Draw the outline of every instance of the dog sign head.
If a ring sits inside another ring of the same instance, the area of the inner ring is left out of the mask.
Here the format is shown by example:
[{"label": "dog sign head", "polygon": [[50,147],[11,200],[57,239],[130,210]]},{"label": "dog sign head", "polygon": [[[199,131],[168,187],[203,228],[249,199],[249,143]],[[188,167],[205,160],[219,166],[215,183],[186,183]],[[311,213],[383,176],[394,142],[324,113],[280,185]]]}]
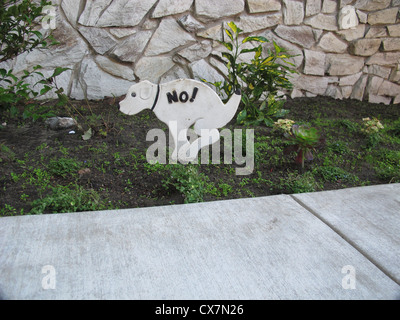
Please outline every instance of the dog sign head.
[{"label": "dog sign head", "polygon": [[127,95],[124,100],[120,101],[120,111],[128,115],[134,115],[142,111],[142,110],[151,108],[154,102],[157,93],[157,86],[146,80],[131,86],[128,91]]}]

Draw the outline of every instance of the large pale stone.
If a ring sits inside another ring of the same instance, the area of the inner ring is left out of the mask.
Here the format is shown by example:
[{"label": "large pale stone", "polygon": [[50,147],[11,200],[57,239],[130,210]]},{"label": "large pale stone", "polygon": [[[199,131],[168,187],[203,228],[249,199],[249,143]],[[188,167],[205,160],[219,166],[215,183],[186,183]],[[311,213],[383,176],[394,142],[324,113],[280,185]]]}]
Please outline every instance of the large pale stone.
[{"label": "large pale stone", "polygon": [[363,75],[357,82],[354,87],[351,95],[350,98],[362,101],[363,99],[366,86],[368,77],[367,75]]},{"label": "large pale stone", "polygon": [[358,73],[342,77],[341,78],[339,84],[339,86],[353,86],[360,78],[362,74],[362,72],[360,72]]},{"label": "large pale stone", "polygon": [[370,65],[368,68],[368,73],[374,75],[378,76],[382,78],[387,79],[390,77],[391,72],[391,68],[377,65]]},{"label": "large pale stone", "polygon": [[393,37],[400,37],[400,24],[395,24],[397,25],[388,25],[387,28],[390,36]]},{"label": "large pale stone", "polygon": [[[86,1],[85,3],[85,7],[81,15],[80,14],[79,22],[81,25],[90,26],[96,26],[97,23],[102,11],[109,6],[112,1],[113,0],[97,0],[95,1]],[[75,4],[76,6],[76,2],[75,0]]]},{"label": "large pale stone", "polygon": [[356,12],[353,6],[348,5],[344,7],[340,10],[339,15],[338,21],[339,29],[349,29],[357,27],[359,23],[358,17]]},{"label": "large pale stone", "polygon": [[342,96],[341,88],[338,87],[334,85],[328,85],[327,89],[324,95],[330,97],[334,98],[335,99],[343,99],[343,94]]},{"label": "large pale stone", "polygon": [[53,31],[53,35],[60,44],[44,50],[40,49],[35,49],[30,52],[26,52],[16,57],[16,58],[9,62],[15,74],[34,66],[39,65],[46,69],[53,69],[57,67],[68,67],[73,68],[82,61],[83,57],[88,53],[89,49],[88,45],[75,29],[74,30],[66,20],[57,20],[57,28]]},{"label": "large pale stone", "polygon": [[367,65],[394,65],[400,62],[400,52],[378,52],[369,58],[366,62]]},{"label": "large pale stone", "polygon": [[227,71],[228,72],[226,64],[220,61],[222,60],[218,59],[217,59],[213,57],[210,57],[209,61],[212,66],[222,74],[225,75],[227,75]]},{"label": "large pale stone", "polygon": [[346,54],[327,54],[327,61],[326,66],[329,74],[334,76],[349,75],[357,73],[361,71],[364,66],[364,59],[360,57],[357,57]]},{"label": "large pale stone", "polygon": [[197,33],[197,36],[204,38],[212,39],[214,40],[221,41],[222,39],[222,27],[219,23],[218,25],[214,26],[203,31]]},{"label": "large pale stone", "polygon": [[240,18],[240,23],[238,23],[238,27],[240,27],[245,33],[249,33],[260,30],[272,27],[282,23],[282,15],[279,11],[278,13],[269,14],[260,16],[250,16],[242,15]]},{"label": "large pale stone", "polygon": [[190,77],[188,74],[182,67],[175,65],[173,68],[168,71],[167,72],[164,76],[161,77],[160,82],[160,83],[164,83],[178,79],[189,79]]},{"label": "large pale stone", "polygon": [[280,37],[293,43],[298,44],[308,49],[311,48],[315,41],[313,31],[311,27],[305,26],[288,26],[280,25],[273,31]]},{"label": "large pale stone", "polygon": [[396,66],[398,67],[394,69],[390,76],[390,81],[395,82],[400,82],[400,64]]},{"label": "large pale stone", "polygon": [[80,10],[80,6],[78,5],[76,0],[63,0],[61,4],[61,8],[62,8],[69,22],[75,27],[77,23],[79,16],[78,17]]},{"label": "large pale stone", "polygon": [[352,94],[353,87],[351,86],[345,86],[341,87],[341,90],[343,98],[346,99],[350,98],[351,92]]},{"label": "large pale stone", "polygon": [[248,7],[250,13],[256,13],[274,11],[279,11],[281,8],[281,4],[279,0],[247,0]]},{"label": "large pale stone", "polygon": [[153,30],[157,28],[159,24],[157,19],[150,19],[150,18],[145,20],[141,27],[144,30]]},{"label": "large pale stone", "polygon": [[115,62],[103,56],[99,55],[95,56],[95,61],[100,68],[110,74],[114,76],[122,78],[127,80],[134,81],[135,79],[134,73],[132,69],[132,68],[129,67]]},{"label": "large pale stone", "polygon": [[116,96],[118,97],[124,95],[128,89],[132,84],[132,82],[127,80],[115,77],[101,70],[93,60],[89,57],[83,60],[81,65],[79,77],[74,83],[71,95],[73,98],[80,99],[84,99],[84,98],[97,100],[106,97]]},{"label": "large pale stone", "polygon": [[400,85],[396,84],[386,80],[384,80],[378,91],[378,95],[392,96],[392,97],[396,96],[400,94]]},{"label": "large pale stone", "polygon": [[302,1],[292,0],[283,0],[284,8],[283,6],[284,23],[287,25],[298,25],[302,23],[304,18],[304,5]]},{"label": "large pale stone", "polygon": [[179,56],[184,58],[190,62],[192,62],[203,59],[209,56],[212,51],[212,47],[210,41],[205,40],[200,43],[195,44],[189,47],[182,50],[178,53]]},{"label": "large pale stone", "polygon": [[321,39],[318,45],[319,48],[326,52],[340,53],[344,53],[347,49],[347,43],[341,40],[332,33],[328,31]]},{"label": "large pale stone", "polygon": [[145,52],[146,56],[153,56],[172,51],[172,50],[195,41],[195,39],[188,33],[184,31],[176,21],[172,18],[163,19],[158,28],[155,32]]},{"label": "large pale stone", "polygon": [[337,1],[335,0],[324,0],[322,8],[322,13],[326,13],[330,14],[331,13],[335,13],[337,9]]},{"label": "large pale stone", "polygon": [[399,9],[398,7],[394,7],[394,8],[385,9],[383,10],[371,13],[368,16],[368,23],[371,25],[376,25],[380,24],[384,25],[391,24],[395,23]]},{"label": "large pale stone", "polygon": [[162,57],[142,57],[137,63],[135,67],[135,73],[137,77],[141,80],[147,80],[153,82],[158,82],[161,76],[162,76],[174,66],[174,63],[171,57],[160,56]]},{"label": "large pale stone", "polygon": [[353,29],[342,30],[337,32],[339,35],[347,41],[352,41],[358,39],[363,38],[365,33],[365,28],[366,28],[365,24],[359,24],[358,26]]},{"label": "large pale stone", "polygon": [[328,15],[320,13],[314,16],[305,19],[304,22],[307,25],[309,25],[314,28],[326,30],[331,31],[337,31],[338,29],[337,21],[336,16],[332,15]]},{"label": "large pale stone", "polygon": [[112,35],[119,39],[124,38],[131,35],[135,34],[137,31],[137,29],[135,28],[110,28],[109,31]]},{"label": "large pale stone", "polygon": [[400,38],[386,38],[388,39],[383,39],[383,47],[384,51],[399,51],[400,49]]},{"label": "large pale stone", "polygon": [[354,0],[340,0],[340,8],[342,8],[347,5],[351,4]]},{"label": "large pale stone", "polygon": [[80,26],[78,30],[87,41],[98,54],[104,54],[114,48],[117,43],[115,39],[104,29],[100,28]]},{"label": "large pale stone", "polygon": [[322,0],[306,0],[306,15],[307,17],[313,15],[320,13]]},{"label": "large pale stone", "polygon": [[325,53],[321,52],[308,50],[304,50],[304,53],[305,63],[303,72],[306,74],[313,75],[318,75],[323,76],[325,73],[325,57],[326,57]]},{"label": "large pale stone", "polygon": [[357,15],[359,20],[359,22],[364,24],[367,23],[368,18],[368,14],[367,13],[360,10],[356,10]]},{"label": "large pale stone", "polygon": [[193,74],[194,78],[199,80],[204,79],[205,79],[210,82],[215,82],[224,80],[223,76],[219,73],[204,60],[200,60],[198,61],[193,63],[189,65]]},{"label": "large pale stone", "polygon": [[300,75],[297,79],[294,85],[295,88],[299,90],[304,90],[312,93],[316,95],[324,95],[327,89],[328,85],[328,79],[324,77],[313,76],[305,75]]},{"label": "large pale stone", "polygon": [[141,55],[152,34],[152,31],[143,31],[137,33],[125,40],[121,43],[113,50],[112,54],[122,61],[129,62],[135,62],[137,58]]},{"label": "large pale stone", "polygon": [[388,105],[390,104],[392,99],[390,97],[382,96],[377,96],[369,93],[368,96],[368,102],[371,103],[378,103],[376,104],[382,103],[386,105]]},{"label": "large pale stone", "polygon": [[367,83],[367,88],[366,86],[367,91],[370,95],[374,95],[374,96],[378,95],[378,91],[384,80],[384,79],[381,78],[377,76],[370,76]]},{"label": "large pale stone", "polygon": [[351,47],[351,51],[354,55],[365,56],[371,56],[376,53],[379,49],[381,43],[381,39],[360,39],[353,42],[353,43]]},{"label": "large pale stone", "polygon": [[390,4],[390,1],[392,0],[357,0],[355,4],[355,6],[358,10],[359,9],[367,11],[374,11],[383,9],[387,8]]},{"label": "large pale stone", "polygon": [[370,28],[367,33],[366,32],[365,38],[375,38],[386,37],[387,35],[386,27],[370,27]]},{"label": "large pale stone", "polygon": [[160,0],[157,5],[152,15],[153,18],[158,18],[166,16],[184,12],[189,10],[193,2],[193,0]]},{"label": "large pale stone", "polygon": [[98,0],[94,1],[87,1],[85,8],[79,20],[80,24],[88,26],[106,27],[109,26],[137,26],[157,1],[158,0],[148,0],[144,1],[140,0],[123,0],[119,1],[103,0]]},{"label": "large pale stone", "polygon": [[237,14],[244,10],[244,0],[230,0],[228,5],[225,1],[205,0],[195,0],[195,11],[198,16],[205,16],[203,17],[214,19]]},{"label": "large pale stone", "polygon": [[191,32],[197,32],[201,30],[205,29],[204,25],[198,21],[190,15],[185,15],[179,19],[178,22],[186,31]]}]

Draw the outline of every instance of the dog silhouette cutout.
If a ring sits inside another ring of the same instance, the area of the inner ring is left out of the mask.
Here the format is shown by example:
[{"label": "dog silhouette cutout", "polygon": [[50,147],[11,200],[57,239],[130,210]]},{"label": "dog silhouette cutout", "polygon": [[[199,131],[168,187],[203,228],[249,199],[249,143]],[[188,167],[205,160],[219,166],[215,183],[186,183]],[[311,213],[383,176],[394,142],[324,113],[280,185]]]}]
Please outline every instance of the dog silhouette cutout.
[{"label": "dog silhouette cutout", "polygon": [[[120,111],[128,115],[135,115],[145,109],[151,109],[160,121],[164,122],[168,127],[174,143],[174,149],[171,155],[171,159],[188,162],[192,161],[197,158],[198,153],[200,149],[216,142],[220,139],[220,134],[218,130],[230,122],[234,116],[237,110],[241,100],[241,96],[240,89],[236,91],[225,105],[213,89],[205,84],[196,80],[188,79],[179,79],[167,83],[159,84],[154,84],[146,80],[140,82],[131,86],[124,100],[120,101]],[[192,126],[198,138],[191,143],[188,141],[188,131]]]}]

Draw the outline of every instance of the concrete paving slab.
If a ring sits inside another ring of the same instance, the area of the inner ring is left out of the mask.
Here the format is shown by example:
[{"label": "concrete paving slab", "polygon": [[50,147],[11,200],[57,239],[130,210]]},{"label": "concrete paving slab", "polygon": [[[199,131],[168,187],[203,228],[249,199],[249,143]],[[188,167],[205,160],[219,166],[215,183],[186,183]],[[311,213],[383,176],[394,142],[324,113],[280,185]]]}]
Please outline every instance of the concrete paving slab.
[{"label": "concrete paving slab", "polygon": [[340,234],[349,242],[384,271],[389,276],[400,285],[400,184],[388,184],[386,185],[381,185],[322,192],[292,195],[297,200]]},{"label": "concrete paving slab", "polygon": [[[400,298],[400,287],[362,254],[318,218],[300,205],[289,195],[139,209],[35,216],[9,217],[0,219],[0,294],[3,299],[224,299],[394,299]],[[353,275],[345,266],[351,266],[357,272]]]}]

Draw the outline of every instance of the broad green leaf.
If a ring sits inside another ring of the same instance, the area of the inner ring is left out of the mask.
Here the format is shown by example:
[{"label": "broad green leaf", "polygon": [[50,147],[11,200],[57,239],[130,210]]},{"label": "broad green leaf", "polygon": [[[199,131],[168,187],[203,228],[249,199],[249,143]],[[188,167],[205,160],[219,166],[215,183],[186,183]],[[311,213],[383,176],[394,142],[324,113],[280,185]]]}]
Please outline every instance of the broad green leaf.
[{"label": "broad green leaf", "polygon": [[238,29],[235,23],[233,21],[226,24],[228,24],[228,25],[236,35],[238,30]]},{"label": "broad green leaf", "polygon": [[244,43],[251,41],[255,41],[263,43],[265,42],[269,42],[265,37],[259,36],[249,36],[251,37],[247,37],[241,42]]},{"label": "broad green leaf", "polygon": [[67,68],[57,67],[54,71],[51,77],[51,78],[55,77],[59,75],[65,71],[70,69],[71,68]]},{"label": "broad green leaf", "polygon": [[258,48],[256,46],[255,48],[247,49],[242,49],[240,52],[240,54],[245,53],[252,52],[256,52]]},{"label": "broad green leaf", "polygon": [[271,56],[267,58],[261,63],[261,65],[265,65],[269,63],[269,62],[275,57]]},{"label": "broad green leaf", "polygon": [[275,41],[273,41],[273,44],[277,55],[283,50],[277,45]]},{"label": "broad green leaf", "polygon": [[225,29],[225,31],[229,38],[233,41],[233,36],[231,32],[229,30]]},{"label": "broad green leaf", "polygon": [[257,59],[261,56],[262,52],[262,47],[261,46],[257,47],[257,49],[255,55],[255,59]]},{"label": "broad green leaf", "polygon": [[50,86],[46,86],[40,90],[40,95],[44,95],[52,89]]},{"label": "broad green leaf", "polygon": [[233,45],[231,43],[221,42],[228,50],[232,51],[233,49]]}]

